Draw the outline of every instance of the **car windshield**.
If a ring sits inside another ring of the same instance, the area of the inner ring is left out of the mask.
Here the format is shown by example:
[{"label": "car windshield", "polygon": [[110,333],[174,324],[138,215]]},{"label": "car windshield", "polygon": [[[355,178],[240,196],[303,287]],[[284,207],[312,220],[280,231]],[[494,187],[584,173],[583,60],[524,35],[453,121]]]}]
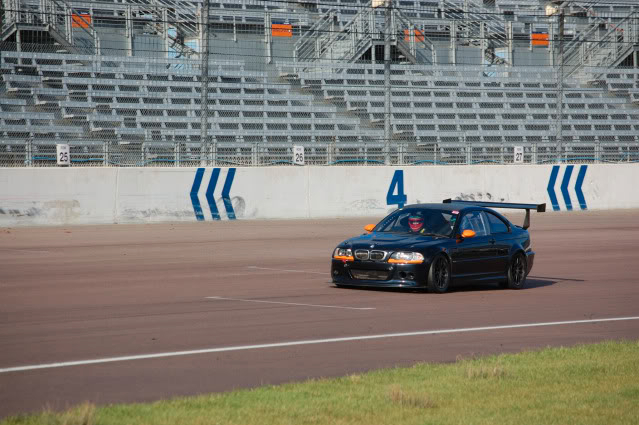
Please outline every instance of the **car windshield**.
[{"label": "car windshield", "polygon": [[458,211],[449,211],[436,209],[416,208],[399,210],[391,214],[381,221],[374,229],[375,232],[383,232],[404,233],[437,236],[450,236],[452,232],[458,215]]}]

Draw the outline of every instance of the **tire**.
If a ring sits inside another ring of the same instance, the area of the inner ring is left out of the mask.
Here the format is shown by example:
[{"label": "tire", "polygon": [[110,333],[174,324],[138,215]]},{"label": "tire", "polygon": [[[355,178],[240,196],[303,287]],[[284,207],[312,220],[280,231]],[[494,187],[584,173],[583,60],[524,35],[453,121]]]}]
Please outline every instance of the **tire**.
[{"label": "tire", "polygon": [[428,275],[427,288],[429,292],[436,293],[444,293],[448,291],[450,283],[450,270],[449,263],[445,256],[439,254],[432,262]]},{"label": "tire", "polygon": [[508,271],[508,279],[507,284],[508,288],[513,289],[521,289],[525,286],[526,280],[526,260],[524,256],[521,252],[517,252],[513,257],[509,266]]}]

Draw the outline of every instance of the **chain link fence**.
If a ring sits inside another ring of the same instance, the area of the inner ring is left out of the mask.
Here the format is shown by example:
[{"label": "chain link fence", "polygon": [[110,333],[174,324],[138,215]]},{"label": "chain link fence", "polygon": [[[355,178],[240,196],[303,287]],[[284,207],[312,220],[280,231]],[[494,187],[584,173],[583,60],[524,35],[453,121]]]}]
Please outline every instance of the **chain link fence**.
[{"label": "chain link fence", "polygon": [[[113,144],[109,142],[70,144],[70,165],[74,167],[91,166],[166,167],[235,166],[277,166],[296,165],[292,146],[288,145],[238,144],[225,145],[216,149],[209,145],[203,150],[199,144],[171,143]],[[577,144],[565,145],[560,156],[556,144],[547,142],[524,146],[521,162],[515,160],[515,146],[487,146],[480,144],[452,145],[448,146],[434,145],[393,144],[390,151],[390,165],[397,166],[523,164],[574,163],[620,163],[639,162],[639,145],[635,144]],[[384,144],[326,145],[314,143],[309,145],[299,145],[304,147],[304,164],[320,166],[337,165],[352,165],[377,166],[387,164]],[[56,166],[56,143],[28,140],[19,144],[6,144],[0,158],[0,167],[43,167]]]},{"label": "chain link fence", "polygon": [[[639,161],[639,55],[632,47],[639,42],[639,20],[624,7],[592,19],[573,17],[564,24],[573,35],[564,48],[570,75],[563,79],[557,59],[559,22],[531,6],[519,11],[528,21],[505,18],[503,11],[465,0],[464,11],[448,0],[444,12],[415,3],[398,4],[385,34],[386,10],[346,1],[336,6],[239,0],[226,4],[164,0],[155,3],[103,1],[98,8],[66,0],[2,0],[4,16],[0,46],[0,167],[56,166],[56,144],[70,145],[71,166],[260,166],[293,165],[293,146],[303,146],[306,165],[431,165],[514,164],[515,147],[523,148],[522,164],[562,162],[610,163]],[[586,36],[610,41],[597,48]],[[390,50],[390,66],[384,66],[386,44]],[[605,61],[626,58],[614,65]]]}]

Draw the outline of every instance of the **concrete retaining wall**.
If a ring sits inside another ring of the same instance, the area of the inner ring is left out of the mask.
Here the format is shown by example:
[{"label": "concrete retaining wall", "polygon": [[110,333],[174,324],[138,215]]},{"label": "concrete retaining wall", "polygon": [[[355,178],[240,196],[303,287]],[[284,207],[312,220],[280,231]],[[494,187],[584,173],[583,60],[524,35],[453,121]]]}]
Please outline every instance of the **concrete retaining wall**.
[{"label": "concrete retaining wall", "polygon": [[240,219],[282,219],[384,215],[397,207],[398,203],[440,202],[444,198],[514,202],[547,203],[549,211],[560,210],[639,208],[639,164],[605,165],[475,166],[373,167],[288,167],[206,168],[0,168],[0,226],[119,223]]}]

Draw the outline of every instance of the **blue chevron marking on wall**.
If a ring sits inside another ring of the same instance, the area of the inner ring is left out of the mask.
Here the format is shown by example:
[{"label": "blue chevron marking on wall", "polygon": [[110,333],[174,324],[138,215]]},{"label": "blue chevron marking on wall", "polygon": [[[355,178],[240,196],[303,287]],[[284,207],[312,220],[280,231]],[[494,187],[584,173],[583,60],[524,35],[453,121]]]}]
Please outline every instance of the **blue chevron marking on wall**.
[{"label": "blue chevron marking on wall", "polygon": [[554,188],[559,170],[560,167],[556,164],[552,169],[550,177],[547,188],[547,191],[549,195],[554,212],[555,211],[559,211],[560,209],[557,198],[555,193]]},{"label": "blue chevron marking on wall", "polygon": [[215,220],[222,220],[220,215],[214,199],[214,192],[219,176],[220,172],[220,168],[215,168],[212,173],[206,193],[206,198],[209,205],[212,217]]},{"label": "blue chevron marking on wall", "polygon": [[582,210],[587,210],[587,206],[585,198],[582,190],[582,186],[587,170],[588,165],[582,165],[580,168],[577,179],[575,187],[575,191],[578,199],[578,201]]},{"label": "blue chevron marking on wall", "polygon": [[566,210],[571,211],[572,209],[572,204],[569,192],[568,191],[568,187],[574,166],[572,165],[568,165],[565,170],[564,175],[561,186],[561,190],[566,206]]},{"label": "blue chevron marking on wall", "polygon": [[[205,194],[211,213],[212,219],[217,220],[221,220],[222,218],[216,204],[214,193],[221,172],[221,168],[213,168],[211,175]],[[192,187],[190,192],[190,196],[197,221],[205,221],[204,214],[200,202],[198,194],[205,172],[205,168],[197,168]],[[235,213],[230,195],[230,191],[235,177],[236,168],[229,168],[227,172],[222,192],[222,199],[224,204],[228,219],[233,220],[237,219]]]},{"label": "blue chevron marking on wall", "polygon": [[198,194],[205,169],[203,168],[197,168],[196,172],[190,193],[190,196],[196,218],[199,221],[204,221],[204,216],[199,199]]},{"label": "blue chevron marking on wall", "polygon": [[222,193],[222,197],[227,214],[227,217],[231,220],[237,219],[236,218],[235,214],[230,197],[230,190],[234,179],[236,168],[229,168],[224,185]]},{"label": "blue chevron marking on wall", "polygon": [[[570,182],[575,165],[567,165],[565,168],[560,187],[561,193],[567,210],[572,212],[573,208],[572,200],[570,196],[569,189]],[[552,167],[547,187],[547,191],[554,211],[560,211],[561,209],[555,190],[555,186],[561,169],[561,165],[556,165]],[[582,190],[582,186],[586,175],[588,165],[581,165],[576,179],[574,188],[580,208],[583,210],[587,210],[587,205],[585,197]]]}]

